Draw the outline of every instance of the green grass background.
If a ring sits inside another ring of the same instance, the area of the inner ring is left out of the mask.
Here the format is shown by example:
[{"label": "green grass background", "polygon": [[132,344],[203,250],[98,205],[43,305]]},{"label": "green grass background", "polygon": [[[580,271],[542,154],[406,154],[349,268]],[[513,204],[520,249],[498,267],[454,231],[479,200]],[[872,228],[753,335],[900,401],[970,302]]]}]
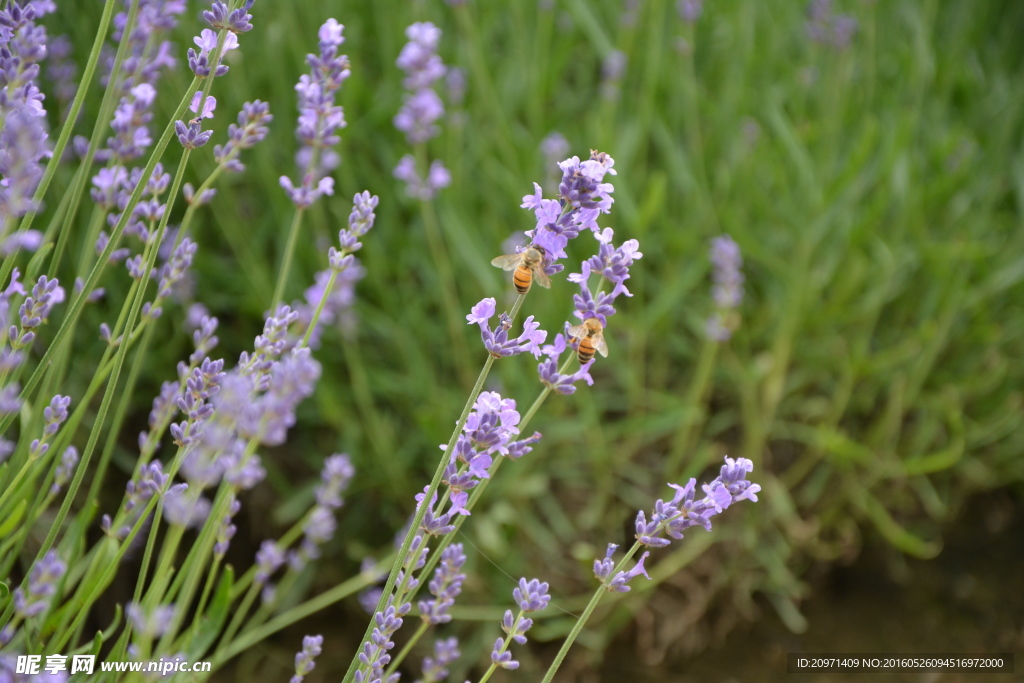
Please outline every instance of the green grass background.
[{"label": "green grass background", "polygon": [[[712,476],[723,454],[752,458],[764,496],[717,519],[713,534],[696,533],[652,558],[652,581],[614,605],[580,641],[583,660],[595,662],[605,644],[654,596],[681,601],[683,576],[709,585],[707,603],[691,609],[695,621],[714,603],[746,614],[755,595],[768,602],[794,631],[807,627],[800,611],[809,568],[854,557],[866,536],[881,538],[899,552],[926,559],[942,551],[941,529],[971,493],[1021,485],[1024,268],[1021,45],[1024,7],[1014,1],[842,1],[836,8],[857,18],[860,28],[846,51],[807,41],[803,2],[710,0],[695,25],[683,23],[672,2],[476,2],[454,8],[442,2],[260,2],[253,7],[254,29],[228,59],[232,73],[217,82],[216,143],[244,100],[267,99],[275,117],[269,138],[245,156],[246,174],[224,178],[197,224],[196,298],[222,320],[220,353],[232,363],[262,327],[292,211],[277,178],[294,172],[295,83],[327,17],[343,22],[353,73],[340,94],[346,113],[336,195],[309,210],[285,297],[296,300],[325,261],[357,190],[380,194],[377,223],[360,254],[367,276],[358,286],[358,326],[351,336],[329,331],[317,353],[325,375],[286,444],[263,458],[271,477],[245,501],[243,529],[230,555],[244,567],[261,538],[273,536],[308,507],[317,470],[326,454],[347,450],[358,468],[337,535],[314,582],[321,588],[352,574],[365,554],[382,554],[425,484],[484,358],[477,334],[460,317],[485,295],[511,307],[509,277],[488,265],[512,233],[533,227],[520,198],[553,175],[538,147],[546,134],[560,130],[578,156],[596,148],[616,158],[615,206],[601,224],[615,228],[617,240],[637,238],[643,253],[607,334],[611,355],[594,367],[595,387],[549,400],[532,426],[545,435],[535,452],[501,473],[465,529],[471,555],[468,595],[461,617],[495,620],[510,598],[513,576],[538,576],[552,583],[558,604],[571,613],[594,587],[589,563],[609,543],[631,540],[632,516],[685,476]],[[441,56],[469,76],[465,103],[453,107],[429,150],[452,171],[452,184],[435,201],[448,267],[431,257],[420,209],[390,173],[408,147],[391,122],[402,98],[401,73],[394,64],[408,24],[419,19],[442,27]],[[731,341],[714,350],[702,337],[710,305],[709,239],[726,232],[741,245],[747,279],[741,326]],[[164,310],[165,345],[151,351],[130,424],[142,429],[152,396],[189,349],[180,309]],[[541,387],[530,358],[500,360],[488,386],[527,406]],[[571,311],[574,286],[558,278],[550,291],[532,291],[525,308],[554,333]],[[190,10],[176,32],[182,68],[162,84],[156,122],[166,120],[187,85],[183,52],[200,26]],[[84,60],[95,20],[81,2],[45,20],[51,34],[68,32]],[[617,48],[628,56],[617,99],[602,96],[601,61]],[[460,340],[453,340],[441,295],[446,266],[454,275]],[[571,627],[572,616],[558,613],[534,627],[539,640],[556,639]],[[485,653],[499,629],[490,621],[462,644],[464,653]],[[194,185],[212,168],[212,144],[194,155]],[[127,431],[115,461],[131,464],[136,431]],[[573,261],[593,253],[595,243],[585,234],[570,247]],[[125,285],[123,273],[107,274],[112,301]],[[355,645],[336,636],[329,647],[353,652]],[[355,604],[343,608],[354,624],[363,618]],[[86,329],[112,314],[98,307]],[[87,363],[72,381],[87,382]]]}]

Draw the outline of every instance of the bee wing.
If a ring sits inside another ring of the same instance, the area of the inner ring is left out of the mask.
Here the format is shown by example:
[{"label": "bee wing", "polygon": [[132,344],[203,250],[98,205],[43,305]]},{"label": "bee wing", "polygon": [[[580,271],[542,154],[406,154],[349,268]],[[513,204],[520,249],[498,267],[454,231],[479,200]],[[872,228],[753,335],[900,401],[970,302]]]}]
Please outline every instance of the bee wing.
[{"label": "bee wing", "polygon": [[545,272],[542,264],[538,264],[532,268],[535,283],[536,283],[545,288],[551,288],[551,282],[549,277]]},{"label": "bee wing", "polygon": [[497,258],[492,259],[491,264],[496,267],[501,268],[506,271],[513,270],[519,266],[522,260],[522,254],[510,254],[496,257]]},{"label": "bee wing", "polygon": [[598,332],[592,335],[591,340],[596,350],[600,353],[602,357],[608,357],[608,348],[602,333]]},{"label": "bee wing", "polygon": [[585,325],[578,325],[569,327],[568,333],[571,337],[579,339],[586,337],[588,335],[588,331]]}]

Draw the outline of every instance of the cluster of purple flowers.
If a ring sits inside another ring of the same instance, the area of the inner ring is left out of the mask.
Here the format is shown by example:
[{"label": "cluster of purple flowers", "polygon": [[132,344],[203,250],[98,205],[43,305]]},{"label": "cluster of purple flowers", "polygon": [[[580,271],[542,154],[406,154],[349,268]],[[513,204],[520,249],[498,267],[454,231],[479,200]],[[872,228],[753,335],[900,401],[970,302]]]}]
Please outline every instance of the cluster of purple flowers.
[{"label": "cluster of purple flowers", "polygon": [[461,653],[458,649],[458,640],[455,636],[444,639],[438,639],[435,643],[433,656],[424,657],[422,665],[423,678],[418,680],[417,683],[437,683],[446,679],[449,674],[448,667],[460,657]]},{"label": "cluster of purple flowers", "polygon": [[295,656],[295,675],[290,679],[290,683],[300,683],[315,667],[314,659],[322,653],[323,635],[317,635],[315,636],[305,636],[303,639],[303,649]]},{"label": "cluster of purple flowers", "polygon": [[[10,377],[12,372],[24,363],[26,351],[35,340],[36,332],[46,321],[54,306],[64,301],[65,293],[56,278],[40,277],[29,293],[20,281],[20,271],[13,267],[10,282],[0,294],[0,332],[4,343],[0,344],[0,375]],[[66,409],[70,399],[62,399],[58,396],[53,398],[58,404],[49,406],[43,438],[31,443],[32,452],[42,449],[37,455],[41,455],[50,447],[44,443],[59,429],[59,424],[66,419]],[[0,387],[0,416],[17,414],[21,408],[20,387],[15,380]],[[4,462],[14,450],[16,444],[0,437],[0,463]],[[16,320],[13,314],[13,310],[16,305],[18,311]]]},{"label": "cluster of purple flowers", "polygon": [[507,634],[507,638],[498,638],[495,642],[491,654],[492,665],[511,670],[518,668],[519,662],[513,659],[511,653],[508,649],[509,641],[513,640],[519,644],[525,644],[527,640],[525,634],[533,624],[533,620],[523,615],[544,609],[550,601],[549,584],[536,579],[528,580],[522,577],[513,592],[513,596],[520,609],[518,616],[508,609],[502,618],[502,630]]},{"label": "cluster of purple flowers", "polygon": [[224,145],[214,145],[214,160],[221,166],[230,172],[242,172],[245,168],[244,164],[239,160],[240,151],[252,148],[256,144],[264,139],[269,131],[267,125],[274,119],[269,110],[269,104],[258,99],[251,102],[245,102],[237,117],[237,124],[233,123],[228,126],[228,142]]},{"label": "cluster of purple flowers", "polygon": [[[711,531],[711,517],[720,513],[734,503],[744,500],[756,501],[761,486],[746,479],[747,474],[753,470],[753,463],[748,459],[726,457],[718,477],[702,487],[705,495],[702,499],[695,499],[696,479],[691,478],[685,486],[669,484],[676,492],[671,501],[657,500],[649,520],[643,510],[638,511],[635,523],[636,537],[639,544],[651,548],[660,548],[669,545],[672,539],[682,539],[684,530],[697,525]],[[650,552],[644,553],[632,570],[619,572],[612,576],[615,564],[611,557],[618,546],[609,544],[605,558],[594,560],[594,575],[605,584],[608,590],[614,592],[627,592],[631,589],[628,583],[640,573],[649,578],[643,565]]]},{"label": "cluster of purple flowers", "polygon": [[534,243],[546,251],[545,272],[553,276],[565,267],[555,261],[566,257],[565,249],[569,239],[576,237],[585,228],[598,233],[597,218],[601,213],[609,213],[614,199],[609,195],[614,189],[612,185],[603,181],[606,175],[615,175],[614,161],[608,154],[592,151],[590,159],[582,161],[577,157],[572,157],[557,164],[562,171],[558,199],[545,199],[540,185],[534,182],[535,194],[523,196],[522,207],[534,211],[536,222],[535,228],[525,233]]},{"label": "cluster of purple flowers", "polygon": [[133,602],[129,602],[125,609],[126,616],[133,629],[144,639],[149,640],[163,635],[170,626],[177,611],[175,605],[158,605],[150,609]]},{"label": "cluster of purple flowers", "polygon": [[[628,240],[616,248],[612,242],[614,234],[610,227],[593,233],[599,244],[598,253],[581,263],[581,273],[570,273],[568,280],[579,285],[580,293],[574,295],[575,316],[581,321],[596,319],[602,328],[607,327],[609,318],[616,313],[613,303],[619,295],[632,296],[624,283],[630,278],[629,270],[635,260],[642,258],[643,254],[638,251],[639,243],[634,239]],[[541,348],[545,358],[538,366],[538,372],[543,383],[561,394],[572,394],[575,390],[575,383],[583,379],[588,385],[594,384],[589,369],[594,360],[589,361],[572,374],[564,375],[559,373],[561,354],[568,348],[578,346],[578,341],[568,332],[568,323],[564,331],[555,335],[553,342]],[[596,296],[590,291],[589,280],[593,274],[598,274],[612,286],[611,292],[598,291]]]},{"label": "cluster of purple flowers", "polygon": [[334,180],[326,175],[341,163],[338,154],[329,148],[341,141],[337,131],[346,125],[343,108],[335,103],[335,95],[350,74],[348,56],[338,54],[338,48],[345,42],[342,33],[344,27],[332,18],[321,26],[318,33],[320,51],[318,55],[309,54],[306,58],[312,72],[301,77],[297,85],[299,117],[295,133],[302,145],[295,160],[303,173],[299,186],[295,186],[287,176],[280,176],[280,183],[293,203],[300,208],[308,207],[322,195],[332,195],[334,191]]},{"label": "cluster of purple flowers", "polygon": [[[409,41],[402,49],[396,63],[405,73],[403,84],[407,91],[401,108],[394,118],[394,125],[406,135],[407,141],[413,145],[423,144],[438,134],[440,130],[436,122],[445,114],[443,102],[435,90],[435,83],[445,76],[447,69],[436,52],[442,31],[430,22],[417,22],[405,29]],[[440,160],[433,160],[425,177],[421,176],[414,157],[410,154],[403,157],[394,170],[394,176],[406,183],[407,193],[414,198],[427,201],[433,198],[437,191],[450,184],[450,175]]]},{"label": "cluster of purple flowers", "polygon": [[428,585],[429,592],[435,597],[430,600],[419,601],[418,606],[421,617],[425,622],[432,624],[448,623],[451,619],[450,610],[461,590],[466,575],[461,571],[466,559],[462,543],[454,543],[445,548],[441,555],[440,563]]},{"label": "cluster of purple flowers", "polygon": [[713,267],[713,297],[717,310],[708,320],[706,326],[708,337],[716,341],[727,341],[740,323],[735,312],[742,301],[744,276],[741,270],[743,261],[739,246],[728,234],[713,239],[710,251],[710,257]]},{"label": "cluster of purple flowers", "polygon": [[36,616],[46,611],[58,589],[58,583],[67,570],[67,566],[60,558],[56,552],[51,550],[33,567],[28,577],[27,586],[20,587],[13,592],[13,601],[15,612],[23,618],[28,618]]},{"label": "cluster of purple flowers", "polygon": [[857,29],[857,20],[850,16],[836,13],[833,0],[811,0],[807,10],[808,18],[806,24],[807,34],[812,41],[832,46],[837,49],[843,49],[849,46]]},{"label": "cluster of purple flowers", "polygon": [[[298,327],[304,335],[312,324],[308,344],[312,348],[318,348],[323,327],[338,323],[345,332],[354,330],[355,318],[352,310],[355,300],[355,285],[365,276],[365,270],[354,254],[362,248],[361,238],[372,229],[376,217],[374,211],[380,199],[366,190],[353,196],[353,206],[348,219],[348,227],[339,230],[339,248],[331,247],[328,252],[329,267],[315,275],[315,283],[305,291],[305,301],[296,304],[295,309],[298,316]],[[318,319],[316,313],[319,308],[320,312]]]},{"label": "cluster of purple flowers", "polygon": [[0,120],[4,121],[0,135],[0,255],[7,255],[21,248],[33,250],[39,246],[42,234],[37,231],[12,234],[15,219],[39,208],[33,197],[43,172],[40,162],[50,154],[43,102],[44,97],[36,83],[40,61],[46,57],[46,31],[34,21],[51,8],[46,5],[11,2],[0,13]]},{"label": "cluster of purple flowers", "polygon": [[292,568],[298,570],[304,567],[309,560],[319,557],[319,547],[331,539],[336,529],[335,512],[344,503],[341,494],[347,487],[355,472],[348,454],[336,454],[326,458],[321,475],[321,482],[315,493],[316,503],[308,515],[303,526],[304,535],[299,549],[289,553],[288,558]]},{"label": "cluster of purple flowers", "polygon": [[403,105],[394,119],[395,126],[405,134],[408,142],[415,145],[435,137],[439,132],[436,122],[444,115],[444,105],[434,89],[434,84],[446,75],[446,67],[436,52],[442,31],[430,22],[413,23],[405,30],[409,41],[402,49],[396,63],[406,74],[403,84],[408,92],[403,99]]},{"label": "cluster of purple flowers", "polygon": [[[453,522],[455,515],[470,515],[464,506],[468,499],[468,491],[476,487],[481,480],[489,477],[489,470],[496,455],[517,459],[530,452],[534,444],[541,438],[541,434],[536,432],[526,439],[514,440],[519,433],[518,425],[520,418],[514,399],[503,399],[497,392],[481,392],[457,439],[442,480],[450,489],[449,510],[442,515],[433,509],[437,501],[437,493],[432,499],[421,524],[421,529],[430,535],[446,535],[455,529]],[[417,509],[423,504],[425,493],[416,495]]]},{"label": "cluster of purple flowers", "polygon": [[686,22],[691,24],[697,21],[703,10],[703,0],[678,0],[677,5],[677,10],[681,18]]},{"label": "cluster of purple flowers", "polygon": [[531,352],[536,358],[541,354],[540,345],[546,338],[547,332],[539,329],[539,323],[535,321],[533,316],[529,316],[523,324],[523,333],[518,337],[509,339],[508,333],[512,325],[510,317],[503,312],[499,318],[498,326],[492,330],[489,322],[496,312],[496,302],[494,298],[485,298],[476,305],[466,317],[469,324],[477,323],[480,329],[482,340],[487,351],[496,358],[509,357],[525,352]]}]

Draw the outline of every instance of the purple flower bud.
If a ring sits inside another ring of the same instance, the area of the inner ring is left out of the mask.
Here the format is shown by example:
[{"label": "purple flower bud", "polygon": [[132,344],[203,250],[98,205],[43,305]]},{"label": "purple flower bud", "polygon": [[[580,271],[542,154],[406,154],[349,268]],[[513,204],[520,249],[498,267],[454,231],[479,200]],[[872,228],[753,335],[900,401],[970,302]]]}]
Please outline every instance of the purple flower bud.
[{"label": "purple flower bud", "polygon": [[511,653],[504,649],[504,642],[502,638],[498,638],[493,646],[491,654],[491,662],[501,668],[509,670],[516,670],[519,666],[519,662],[512,659]]},{"label": "purple flower bud", "polygon": [[304,677],[310,673],[315,667],[314,658],[322,653],[323,636],[317,635],[315,636],[305,636],[303,640],[303,649],[295,656],[295,675],[290,679],[290,683],[301,683]]},{"label": "purple flower bud", "polygon": [[447,668],[462,655],[458,649],[458,641],[456,637],[451,637],[446,639],[440,639],[435,642],[433,657],[428,656],[423,659],[422,668],[424,681],[442,681],[450,674]]},{"label": "purple flower bud", "polygon": [[171,625],[176,613],[176,605],[159,605],[151,610],[131,601],[126,607],[125,613],[134,630],[141,636],[147,640],[162,636]]},{"label": "purple flower bud", "polygon": [[27,585],[23,585],[13,592],[13,601],[15,612],[25,618],[34,617],[46,611],[57,591],[57,584],[64,575],[68,566],[60,559],[56,551],[51,550],[33,566],[28,578]]},{"label": "purple flower bud", "polygon": [[303,146],[298,155],[302,169],[301,185],[297,186],[286,176],[280,177],[280,183],[297,207],[305,208],[324,194],[333,194],[333,179],[325,176],[337,165],[337,154],[327,154],[327,149],[341,141],[337,131],[346,125],[343,108],[334,104],[336,94],[350,74],[348,56],[338,54],[338,49],[343,42],[341,24],[330,18],[320,29],[320,54],[307,54],[307,62],[311,69],[309,74],[301,76],[296,88],[299,112],[296,134]]},{"label": "purple flower bud", "polygon": [[513,590],[513,596],[522,611],[527,612],[538,611],[545,608],[550,600],[550,596],[548,592],[548,583],[533,579],[528,581],[524,578],[520,578],[518,587]]},{"label": "purple flower bud", "polygon": [[442,553],[440,563],[428,585],[430,593],[434,596],[433,600],[421,601],[418,605],[422,620],[431,624],[447,623],[451,620],[450,609],[461,590],[465,575],[461,570],[466,560],[462,544],[454,543],[446,548]]},{"label": "purple flower bud", "polygon": [[644,563],[651,553],[645,551],[640,559],[630,571],[617,573],[607,585],[608,591],[623,593],[631,590],[631,586],[628,585],[629,581],[641,574],[650,580],[645,568]]},{"label": "purple flower bud", "polygon": [[615,564],[612,558],[615,551],[618,547],[616,544],[608,544],[605,559],[595,559],[594,564],[594,575],[602,582],[606,580],[611,574],[614,569]]}]

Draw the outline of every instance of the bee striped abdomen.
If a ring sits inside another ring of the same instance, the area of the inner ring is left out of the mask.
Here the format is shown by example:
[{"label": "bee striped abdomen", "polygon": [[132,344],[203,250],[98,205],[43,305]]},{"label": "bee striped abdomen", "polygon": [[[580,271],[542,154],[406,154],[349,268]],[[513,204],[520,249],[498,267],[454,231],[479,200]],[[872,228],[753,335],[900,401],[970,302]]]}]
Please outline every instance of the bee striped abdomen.
[{"label": "bee striped abdomen", "polygon": [[532,282],[532,273],[530,269],[521,265],[515,269],[513,277],[513,283],[515,287],[520,294],[524,294],[530,289]]},{"label": "bee striped abdomen", "polygon": [[577,351],[578,359],[581,364],[589,361],[595,356],[595,348],[590,337],[584,337],[580,339]]}]

